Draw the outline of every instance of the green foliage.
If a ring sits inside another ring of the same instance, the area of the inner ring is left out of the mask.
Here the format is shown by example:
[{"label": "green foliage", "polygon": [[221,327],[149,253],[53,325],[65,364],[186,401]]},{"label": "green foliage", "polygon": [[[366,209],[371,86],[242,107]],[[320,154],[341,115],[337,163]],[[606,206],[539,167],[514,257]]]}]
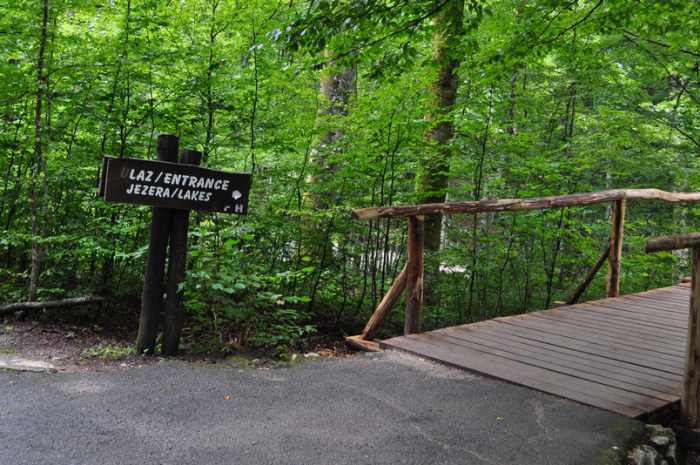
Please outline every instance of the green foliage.
[{"label": "green foliage", "polygon": [[[455,123],[450,147],[448,200],[459,201],[567,194],[619,188],[657,188],[672,191],[696,191],[700,188],[698,12],[693,4],[664,1],[639,5],[622,0],[600,3],[552,0],[533,2],[465,2],[461,21],[436,19],[456,2],[323,1],[306,3],[196,1],[192,2],[50,0],[47,49],[43,70],[38,69],[41,2],[0,0],[0,299],[5,303],[27,299],[33,241],[41,246],[39,299],[98,294],[108,298],[104,308],[127,307],[136,314],[142,285],[150,215],[147,207],[107,204],[95,198],[103,155],[153,158],[158,133],[179,134],[182,147],[204,152],[203,167],[254,172],[249,215],[245,218],[193,213],[188,278],[184,284],[190,340],[208,340],[220,347],[231,340],[288,349],[315,329],[357,335],[405,262],[405,221],[354,222],[347,215],[354,208],[415,203],[414,180],[421,164],[434,154],[435,145],[425,141],[436,63],[433,51],[445,40],[454,45],[444,59],[461,58],[456,104],[437,119]],[[569,297],[610,239],[609,205],[586,208],[446,218],[442,249],[434,264],[442,263],[438,300],[426,312],[426,323],[437,326],[539,309]],[[630,201],[627,212],[622,279],[623,293],[674,283],[688,269],[685,255],[643,255],[641,245],[650,236],[698,230],[697,206]],[[343,116],[322,113],[328,103],[319,93],[323,65],[327,74],[337,66],[356,66],[359,77]],[[44,168],[37,178],[36,101],[40,89],[44,98],[40,118]],[[583,299],[603,296],[605,281],[598,276]],[[323,147],[317,141],[331,130],[343,134],[334,145]],[[400,310],[386,324],[386,334],[402,328]],[[303,201],[309,197],[320,199],[315,208]],[[35,214],[29,199],[38,192]],[[40,71],[48,78],[43,87],[37,78]]]},{"label": "green foliage", "polygon": [[[280,42],[291,52],[305,52],[309,54],[309,61],[316,67],[330,64],[346,66],[362,62],[369,65],[367,74],[371,79],[382,78],[394,78],[404,73],[411,72],[417,63],[423,66],[430,66],[430,41],[435,34],[460,35],[463,30],[476,30],[488,9],[479,1],[456,2],[452,0],[435,1],[401,1],[397,2],[332,0],[314,2],[307,8],[300,8],[291,24],[286,27],[272,30],[271,37]],[[433,20],[452,9],[453,4],[465,10],[464,22],[451,18],[439,24]],[[465,44],[469,50],[479,47],[475,41],[466,39]],[[320,53],[324,49],[331,52],[326,54]],[[445,56],[448,61],[455,57]],[[447,31],[442,30],[446,23]]]},{"label": "green foliage", "polygon": [[255,240],[254,229],[245,226],[229,229],[219,229],[222,225],[204,221],[190,234],[197,239],[189,255],[192,262],[192,268],[183,287],[192,322],[197,333],[206,334],[220,344],[234,341],[243,345],[250,342],[258,346],[265,345],[272,346],[278,351],[284,351],[286,347],[301,344],[303,336],[316,332],[315,326],[308,324],[309,316],[302,306],[311,299],[285,293],[295,281],[304,279],[314,268],[308,268],[295,272],[271,273],[254,260],[255,253],[260,253],[251,242]]}]

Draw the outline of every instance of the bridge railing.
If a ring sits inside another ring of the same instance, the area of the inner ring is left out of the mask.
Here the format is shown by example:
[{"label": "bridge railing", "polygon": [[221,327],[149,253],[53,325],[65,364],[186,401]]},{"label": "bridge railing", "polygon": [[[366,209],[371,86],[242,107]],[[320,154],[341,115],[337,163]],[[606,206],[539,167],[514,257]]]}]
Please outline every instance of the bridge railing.
[{"label": "bridge railing", "polygon": [[681,398],[681,408],[680,421],[682,426],[690,428],[698,428],[700,419],[700,351],[697,351],[700,347],[700,233],[691,233],[666,236],[650,239],[645,243],[645,252],[650,253],[662,251],[671,251],[680,249],[691,248],[691,289],[689,319],[684,370],[684,377]]},{"label": "bridge railing", "polygon": [[619,295],[619,289],[626,200],[658,200],[675,203],[700,201],[700,193],[675,193],[654,189],[618,189],[606,191],[534,198],[508,199],[401,206],[389,206],[358,209],[351,212],[351,218],[358,220],[370,220],[384,218],[407,218],[408,223],[407,252],[407,263],[382,300],[360,335],[345,338],[349,346],[363,350],[378,350],[378,344],[374,341],[383,323],[406,290],[406,310],[404,334],[420,333],[423,306],[424,218],[429,215],[477,214],[487,212],[504,212],[538,210],[572,207],[611,202],[615,203],[609,245],[574,294],[565,304],[575,304],[606,260],[608,265],[606,297],[615,297]]}]

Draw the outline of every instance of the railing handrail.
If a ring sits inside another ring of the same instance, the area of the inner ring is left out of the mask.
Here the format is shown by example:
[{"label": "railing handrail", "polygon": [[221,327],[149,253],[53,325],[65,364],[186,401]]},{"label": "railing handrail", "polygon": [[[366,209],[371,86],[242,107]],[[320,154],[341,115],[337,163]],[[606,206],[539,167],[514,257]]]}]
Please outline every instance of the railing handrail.
[{"label": "railing handrail", "polygon": [[422,313],[424,233],[423,228],[425,216],[439,214],[471,214],[501,211],[519,211],[574,207],[609,202],[615,202],[611,222],[611,232],[609,245],[593,267],[567,304],[575,303],[590,283],[604,262],[608,262],[606,297],[618,297],[619,293],[623,233],[626,204],[626,200],[658,200],[675,203],[700,201],[700,192],[690,193],[676,193],[655,189],[618,189],[605,191],[535,198],[509,199],[402,206],[389,206],[358,209],[351,212],[351,217],[358,220],[369,220],[383,218],[408,218],[407,249],[407,264],[375,311],[361,335],[346,338],[349,345],[373,351],[377,345],[373,342],[382,324],[405,290],[406,294],[406,314],[404,334],[419,333]]},{"label": "railing handrail", "polygon": [[350,214],[353,219],[360,220],[370,220],[382,218],[404,218],[413,216],[436,215],[469,214],[500,211],[515,211],[536,210],[588,205],[623,200],[658,200],[675,203],[700,201],[700,192],[688,193],[679,193],[669,192],[657,189],[617,189],[604,191],[553,196],[515,199],[497,199],[491,200],[394,206],[372,207],[353,210]]}]

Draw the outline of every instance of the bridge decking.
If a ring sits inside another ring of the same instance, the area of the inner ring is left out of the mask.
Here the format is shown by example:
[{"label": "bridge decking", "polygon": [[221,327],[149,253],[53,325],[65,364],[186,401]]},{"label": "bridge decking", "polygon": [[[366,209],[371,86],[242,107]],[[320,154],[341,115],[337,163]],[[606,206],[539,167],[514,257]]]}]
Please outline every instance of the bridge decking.
[{"label": "bridge decking", "polygon": [[678,408],[682,385],[689,309],[690,289],[688,283],[629,295],[454,327],[394,338],[380,342],[381,348],[396,348],[489,377],[521,385],[589,405],[648,421],[662,419]]}]

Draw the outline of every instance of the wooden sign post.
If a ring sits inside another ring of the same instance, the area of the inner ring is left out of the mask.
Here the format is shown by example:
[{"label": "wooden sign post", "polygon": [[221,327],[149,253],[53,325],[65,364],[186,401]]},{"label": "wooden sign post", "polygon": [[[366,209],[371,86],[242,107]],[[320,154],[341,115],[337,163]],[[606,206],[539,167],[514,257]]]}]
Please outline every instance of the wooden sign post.
[{"label": "wooden sign post", "polygon": [[183,150],[181,160],[178,164],[179,137],[172,135],[159,135],[156,146],[157,161],[129,158],[103,157],[102,173],[99,194],[107,202],[127,203],[153,206],[148,253],[146,263],[140,322],[137,340],[138,353],[155,354],[159,318],[163,302],[166,256],[170,245],[162,354],[168,356],[177,354],[184,316],[182,305],[182,292],[178,292],[179,283],[184,282],[187,245],[187,231],[189,223],[189,210],[196,210],[236,214],[247,214],[251,174],[215,170],[199,167],[202,153],[191,150]]}]

